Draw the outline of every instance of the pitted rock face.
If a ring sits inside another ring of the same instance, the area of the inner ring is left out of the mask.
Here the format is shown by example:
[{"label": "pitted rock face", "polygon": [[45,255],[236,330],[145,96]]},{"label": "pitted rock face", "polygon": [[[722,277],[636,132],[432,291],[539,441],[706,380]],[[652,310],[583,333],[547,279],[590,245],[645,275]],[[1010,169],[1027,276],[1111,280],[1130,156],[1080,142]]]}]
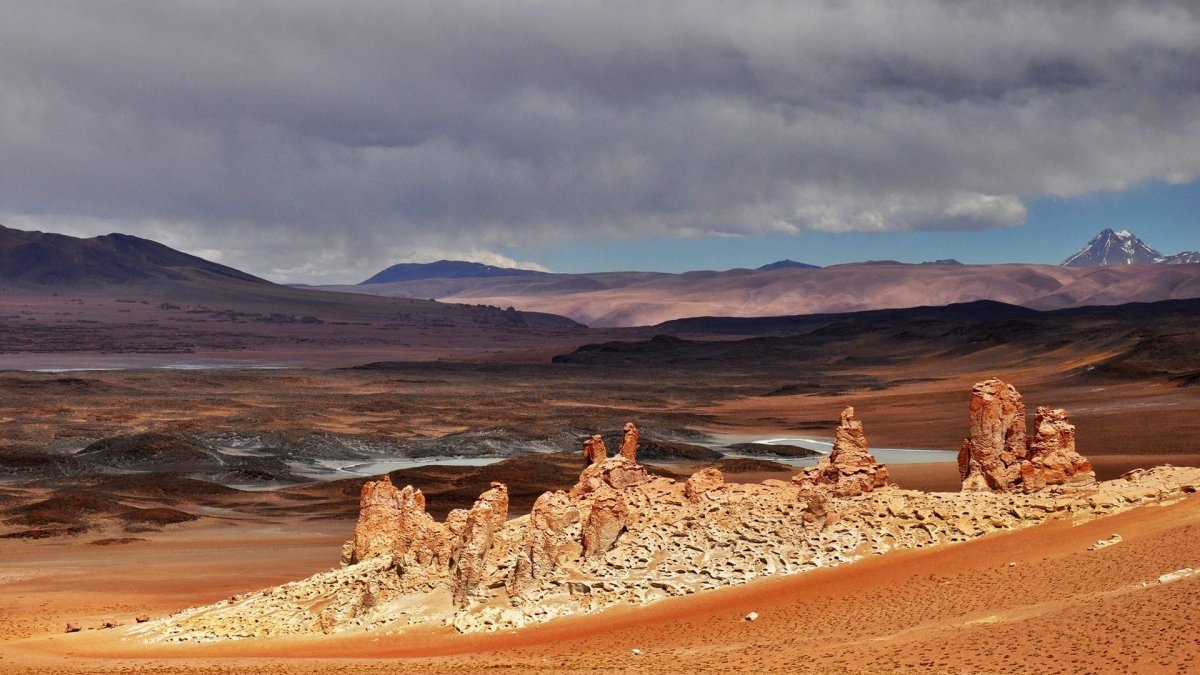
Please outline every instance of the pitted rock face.
[{"label": "pitted rock face", "polygon": [[636,426],[632,422],[628,422],[624,425],[623,432],[623,442],[619,452],[619,455],[633,462],[637,462],[637,451],[640,440],[640,435]]},{"label": "pitted rock face", "polygon": [[411,486],[407,486],[396,493],[399,514],[395,522],[392,554],[393,562],[401,571],[413,568],[430,568],[437,571],[444,570],[449,562],[454,540],[445,526],[435,521],[425,510],[425,501],[422,493]]},{"label": "pitted rock face", "polygon": [[811,486],[829,490],[833,495],[845,497],[862,494],[887,485],[888,469],[870,454],[862,423],[854,417],[854,408],[848,407],[842,412],[840,424],[836,431],[833,449],[828,457],[820,460],[817,467],[807,469],[793,478],[793,482],[801,486]]},{"label": "pitted rock face", "polygon": [[1022,490],[1028,494],[1048,486],[1061,485],[1087,485],[1095,483],[1095,473],[1090,462],[1075,450],[1075,427],[1068,420],[1066,410],[1038,407],[1035,422],[1036,429],[1034,438],[1030,440],[1028,459],[1021,464]]},{"label": "pitted rock face", "polygon": [[1026,408],[1022,397],[1015,387],[996,378],[975,385],[971,394],[969,410],[969,436],[964,441],[959,453],[958,462],[963,491],[1009,491],[1020,483],[1020,466],[1027,454],[1026,427]]},{"label": "pitted rock face", "polygon": [[512,601],[516,603],[527,598],[531,589],[535,588],[558,568],[571,554],[572,550],[578,555],[580,548],[568,531],[569,527],[579,522],[580,516],[578,508],[563,490],[543,493],[533,505],[518,553],[517,561],[506,583]]},{"label": "pitted rock face", "polygon": [[629,487],[643,484],[649,481],[650,477],[644,466],[638,464],[618,455],[600,463],[589,466],[581,473],[579,481],[570,491],[570,498],[576,499],[595,491],[603,485],[619,491]]},{"label": "pitted rock face", "polygon": [[467,513],[461,540],[452,556],[450,568],[452,597],[456,607],[462,608],[468,606],[488,576],[488,558],[493,546],[495,532],[504,525],[507,515],[508,496],[506,485],[493,483],[493,488],[482,494]]},{"label": "pitted rock face", "polygon": [[603,462],[608,458],[607,454],[607,450],[601,435],[597,434],[592,436],[583,442],[582,452],[585,462],[589,464],[597,464]]},{"label": "pitted rock face", "polygon": [[583,554],[586,558],[601,557],[613,547],[625,527],[630,514],[625,498],[620,492],[604,484],[591,495],[591,507],[584,522],[582,532]]},{"label": "pitted rock face", "polygon": [[724,487],[725,483],[723,475],[718,469],[711,467],[694,474],[685,482],[684,494],[687,499],[693,503],[699,503],[705,494]]}]

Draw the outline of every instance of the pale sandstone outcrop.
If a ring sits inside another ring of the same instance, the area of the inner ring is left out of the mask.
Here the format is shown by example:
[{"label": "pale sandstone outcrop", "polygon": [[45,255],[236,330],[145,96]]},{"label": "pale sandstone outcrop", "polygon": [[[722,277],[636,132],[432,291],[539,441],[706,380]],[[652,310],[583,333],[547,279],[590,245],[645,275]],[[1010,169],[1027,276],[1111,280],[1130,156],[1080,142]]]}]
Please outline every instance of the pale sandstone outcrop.
[{"label": "pale sandstone outcrop", "polygon": [[618,455],[597,464],[590,465],[581,473],[579,481],[570,490],[571,499],[577,499],[582,496],[595,491],[602,486],[607,486],[619,491],[626,488],[642,484],[651,479],[644,466]]},{"label": "pale sandstone outcrop", "polygon": [[588,558],[602,556],[610,550],[626,527],[630,514],[630,509],[624,496],[618,491],[607,485],[603,485],[590,495],[590,508],[583,523],[582,536],[583,555]]},{"label": "pale sandstone outcrop", "polygon": [[631,421],[624,424],[623,433],[623,440],[622,445],[619,451],[619,455],[633,462],[637,462],[637,452],[640,441],[640,435],[636,426]]},{"label": "pale sandstone outcrop", "polygon": [[360,492],[360,509],[353,540],[348,551],[349,557],[345,548],[343,554],[345,563],[359,562],[374,557],[391,554],[397,534],[397,528],[400,517],[400,509],[397,492],[389,477],[385,475],[381,480],[368,482],[363,485]]},{"label": "pale sandstone outcrop", "polygon": [[684,488],[684,496],[693,503],[698,503],[706,493],[724,487],[725,483],[723,475],[718,469],[710,467],[694,474],[686,481]]},{"label": "pale sandstone outcrop", "polygon": [[484,493],[467,513],[461,540],[451,557],[450,569],[452,597],[456,608],[467,607],[476,596],[482,583],[488,578],[488,558],[493,546],[495,532],[504,524],[507,516],[507,487],[494,483],[492,488]]},{"label": "pale sandstone outcrop", "polygon": [[540,582],[554,573],[565,560],[577,558],[581,552],[581,545],[575,542],[568,528],[581,520],[578,507],[563,490],[543,493],[533,505],[513,570],[505,583],[510,596],[515,602],[526,598]]},{"label": "pale sandstone outcrop", "polygon": [[[507,629],[620,605],[641,605],[658,599],[732,586],[768,576],[792,574],[852,562],[867,555],[967,541],[989,533],[1032,526],[1053,519],[1083,521],[1147,504],[1177,499],[1200,488],[1200,468],[1162,467],[1131,472],[1119,479],[1067,491],[924,493],[874,485],[880,469],[867,452],[862,431],[848,411],[839,430],[838,453],[828,464],[862,470],[839,471],[832,483],[767,481],[760,485],[724,484],[718,471],[700,471],[685,482],[650,476],[644,468],[619,455],[586,468],[571,493],[549,492],[539,497],[531,514],[506,522],[507,492],[500,484],[483,494],[470,510],[455,510],[440,527],[453,549],[448,564],[392,564],[392,556],[380,554],[311,578],[186,611],[132,628],[129,634],[147,641],[210,641],[274,635],[296,635],[382,629],[401,631],[408,625],[450,624],[465,632]],[[395,504],[383,498],[391,482],[383,481],[364,491],[362,537],[365,553],[391,535],[394,551],[426,551],[430,548],[379,530],[381,522],[426,524],[423,500],[412,488],[394,492]],[[1050,410],[1041,415],[1031,463],[1057,467],[1059,457],[1069,457],[1073,437],[1063,416]],[[837,489],[846,476],[871,476],[868,491],[856,492]]]},{"label": "pale sandstone outcrop", "polygon": [[837,496],[846,497],[861,494],[887,485],[888,472],[886,467],[877,461],[870,453],[861,421],[855,419],[853,407],[848,407],[842,412],[839,426],[836,430],[833,448],[829,456],[820,460],[817,467],[807,469],[793,479],[798,485],[825,488]]}]

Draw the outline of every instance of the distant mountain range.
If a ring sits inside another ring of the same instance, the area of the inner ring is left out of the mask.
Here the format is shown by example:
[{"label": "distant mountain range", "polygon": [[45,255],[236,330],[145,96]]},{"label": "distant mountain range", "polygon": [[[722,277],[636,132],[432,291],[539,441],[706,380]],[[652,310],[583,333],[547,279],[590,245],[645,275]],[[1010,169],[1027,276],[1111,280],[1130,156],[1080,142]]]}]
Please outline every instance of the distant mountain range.
[{"label": "distant mountain range", "polygon": [[232,268],[181,252],[156,242],[125,234],[112,234],[84,239],[58,234],[19,230],[0,226],[0,282],[25,285],[88,286],[96,284],[120,284],[158,280],[179,282],[205,279],[263,284],[270,282]]},{"label": "distant mountain range", "polygon": [[432,263],[404,263],[392,265],[362,282],[362,284],[372,284],[398,282],[435,278],[482,278],[539,275],[545,273],[533,270],[514,268],[507,268],[473,262],[461,261],[440,260]]},{"label": "distant mountain range", "polygon": [[1115,231],[1111,229],[1105,229],[1096,236],[1081,250],[1061,263],[1064,267],[1100,267],[1139,264],[1189,264],[1200,263],[1200,252],[1187,251],[1168,256],[1149,246],[1129,230]]},{"label": "distant mountain range", "polygon": [[912,264],[884,260],[821,267],[784,259],[753,270],[694,271],[677,274],[653,272],[615,272],[576,274],[541,273],[446,261],[401,266],[404,280],[380,281],[378,275],[362,285],[326,287],[330,290],[514,307],[568,316],[583,323],[598,326],[643,326],[681,318],[710,316],[765,317],[946,305],[991,300],[1040,310],[1200,297],[1200,264],[1200,254],[1192,253],[1164,256],[1128,233],[1105,230],[1062,266],[1021,264],[964,265],[952,258]]}]

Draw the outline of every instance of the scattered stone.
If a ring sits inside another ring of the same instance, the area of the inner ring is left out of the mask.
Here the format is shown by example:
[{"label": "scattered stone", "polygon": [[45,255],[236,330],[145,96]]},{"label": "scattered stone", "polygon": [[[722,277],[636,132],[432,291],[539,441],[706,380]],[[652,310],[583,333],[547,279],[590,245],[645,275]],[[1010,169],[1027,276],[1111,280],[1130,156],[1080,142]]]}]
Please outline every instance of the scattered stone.
[{"label": "scattered stone", "polygon": [[119,624],[113,620],[105,620],[100,623],[99,628],[102,629],[112,629],[118,627]]},{"label": "scattered stone", "polygon": [[749,612],[743,619],[748,622],[752,622],[757,620],[759,616],[757,612]]},{"label": "scattered stone", "polygon": [[79,624],[67,622],[65,628],[65,633],[76,633],[81,631],[82,629]]},{"label": "scattered stone", "polygon": [[1017,564],[1016,562],[1009,562],[1007,567],[1014,568],[1018,565]]},{"label": "scattered stone", "polygon": [[1190,568],[1185,568],[1170,573],[1164,574],[1158,577],[1158,582],[1162,584],[1174,582],[1197,574],[1197,570]]},{"label": "scattered stone", "polygon": [[135,617],[135,622],[139,624],[149,622],[150,618],[148,614],[140,614]]},{"label": "scattered stone", "polygon": [[1122,537],[1118,534],[1113,534],[1110,538],[1098,541],[1087,549],[1090,551],[1094,551],[1111,546],[1122,541]]},{"label": "scattered stone", "polygon": [[637,648],[633,648],[631,651],[631,655],[634,656],[639,656],[642,654],[641,650]]}]

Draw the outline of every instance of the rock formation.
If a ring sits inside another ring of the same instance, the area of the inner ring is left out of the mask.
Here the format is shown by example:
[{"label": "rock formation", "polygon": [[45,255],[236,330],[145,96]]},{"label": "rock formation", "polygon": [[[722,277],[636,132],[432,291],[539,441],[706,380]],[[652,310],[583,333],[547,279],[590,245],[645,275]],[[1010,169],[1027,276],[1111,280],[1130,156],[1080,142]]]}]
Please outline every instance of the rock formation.
[{"label": "rock formation", "polygon": [[597,490],[602,486],[607,486],[619,490],[649,482],[650,477],[644,466],[628,460],[619,455],[585,468],[576,484],[570,491],[571,498],[576,499]]},{"label": "rock formation", "polygon": [[637,462],[637,452],[640,440],[639,430],[631,421],[624,424],[623,433],[623,440],[619,455],[633,462]]},{"label": "rock formation", "polygon": [[623,495],[611,487],[603,485],[591,495],[591,504],[582,529],[583,557],[590,558],[601,556],[610,550],[626,527],[627,521],[630,516],[630,510]]},{"label": "rock formation", "polygon": [[475,596],[488,574],[488,558],[493,546],[495,532],[503,526],[507,516],[507,487],[494,483],[492,488],[483,494],[466,514],[461,540],[452,555],[450,567],[451,587],[454,605],[460,608],[466,607]]},{"label": "rock formation", "polygon": [[[385,475],[381,480],[365,483],[360,492],[360,514],[355,530],[353,542],[349,549],[345,562],[350,563],[358,562],[374,557],[391,554],[398,532],[397,526],[400,519],[400,511],[397,492],[391,481],[389,476]],[[412,498],[420,501],[421,509],[424,510],[423,496],[417,490]]]},{"label": "rock formation", "polygon": [[607,451],[601,435],[597,434],[585,440],[583,444],[582,453],[586,464],[596,464],[607,460]]},{"label": "rock formation", "polygon": [[684,495],[691,503],[699,503],[705,494],[725,486],[723,474],[718,469],[710,467],[694,474],[686,482],[684,488]]},{"label": "rock formation", "polygon": [[958,465],[964,491],[1011,490],[1020,480],[1020,462],[1026,457],[1026,407],[1023,399],[1015,387],[998,379],[992,379],[975,385],[971,393],[969,408],[969,437],[964,440],[958,456]]},{"label": "rock formation", "polygon": [[1036,418],[1034,438],[1028,438],[1026,428],[1026,406],[1020,393],[1011,385],[995,379],[975,384],[972,391],[969,410],[969,436],[964,441],[958,457],[958,461],[963,491],[1015,491],[1032,492],[1051,486],[1092,484],[1096,477],[1089,461],[1075,450],[1075,427],[1068,422],[1065,410],[1039,407]]},{"label": "rock formation", "polygon": [[515,566],[506,583],[510,597],[515,601],[529,599],[530,591],[538,586],[538,582],[550,576],[565,559],[577,559],[582,552],[581,544],[575,542],[568,528],[580,521],[579,509],[564,491],[545,492],[534,503],[520,548]]},{"label": "rock formation", "polygon": [[[927,494],[886,486],[886,471],[869,456],[861,426],[849,410],[844,413],[834,453],[817,470],[789,482],[770,480],[760,484],[726,484],[718,470],[703,470],[684,482],[649,475],[644,468],[620,455],[586,467],[571,492],[553,491],[539,496],[530,515],[506,521],[507,490],[498,484],[480,496],[471,509],[453,511],[442,525],[428,519],[420,493],[410,487],[397,492],[385,478],[363,488],[361,521],[348,548],[355,563],[299,581],[187,610],[131,628],[128,636],[147,641],[209,641],[268,636],[379,630],[395,633],[416,625],[452,625],[463,632],[503,630],[620,605],[642,605],[659,599],[731,586],[770,576],[802,573],[893,551],[964,542],[990,533],[1032,526],[1055,518],[1082,521],[1185,496],[1200,489],[1200,468],[1163,467],[1136,471],[1084,490],[978,491]],[[1030,466],[1027,486],[1087,480],[1091,470],[1073,450],[1073,429],[1059,410],[1039,409],[1037,434],[1027,448],[1013,440],[1008,449],[1023,448]],[[1017,394],[1004,385],[984,388],[992,398],[978,404],[993,417],[973,421],[972,430],[989,431],[974,447],[997,449],[1024,433],[1011,421],[1024,414]],[[988,464],[968,454],[968,467],[977,467],[982,478]],[[420,552],[447,551],[445,564]]]},{"label": "rock formation", "polygon": [[1022,462],[1020,472],[1023,492],[1029,493],[1053,485],[1087,485],[1095,482],[1095,473],[1090,462],[1075,450],[1075,427],[1068,421],[1066,410],[1038,407],[1035,421],[1035,436],[1030,442],[1026,461]]},{"label": "rock formation", "polygon": [[853,407],[848,407],[841,414],[840,424],[835,433],[835,441],[830,455],[819,462],[817,467],[807,469],[792,480],[799,485],[826,488],[836,496],[847,497],[861,494],[887,485],[888,472],[885,466],[877,462],[870,453],[861,421],[855,419]]}]

